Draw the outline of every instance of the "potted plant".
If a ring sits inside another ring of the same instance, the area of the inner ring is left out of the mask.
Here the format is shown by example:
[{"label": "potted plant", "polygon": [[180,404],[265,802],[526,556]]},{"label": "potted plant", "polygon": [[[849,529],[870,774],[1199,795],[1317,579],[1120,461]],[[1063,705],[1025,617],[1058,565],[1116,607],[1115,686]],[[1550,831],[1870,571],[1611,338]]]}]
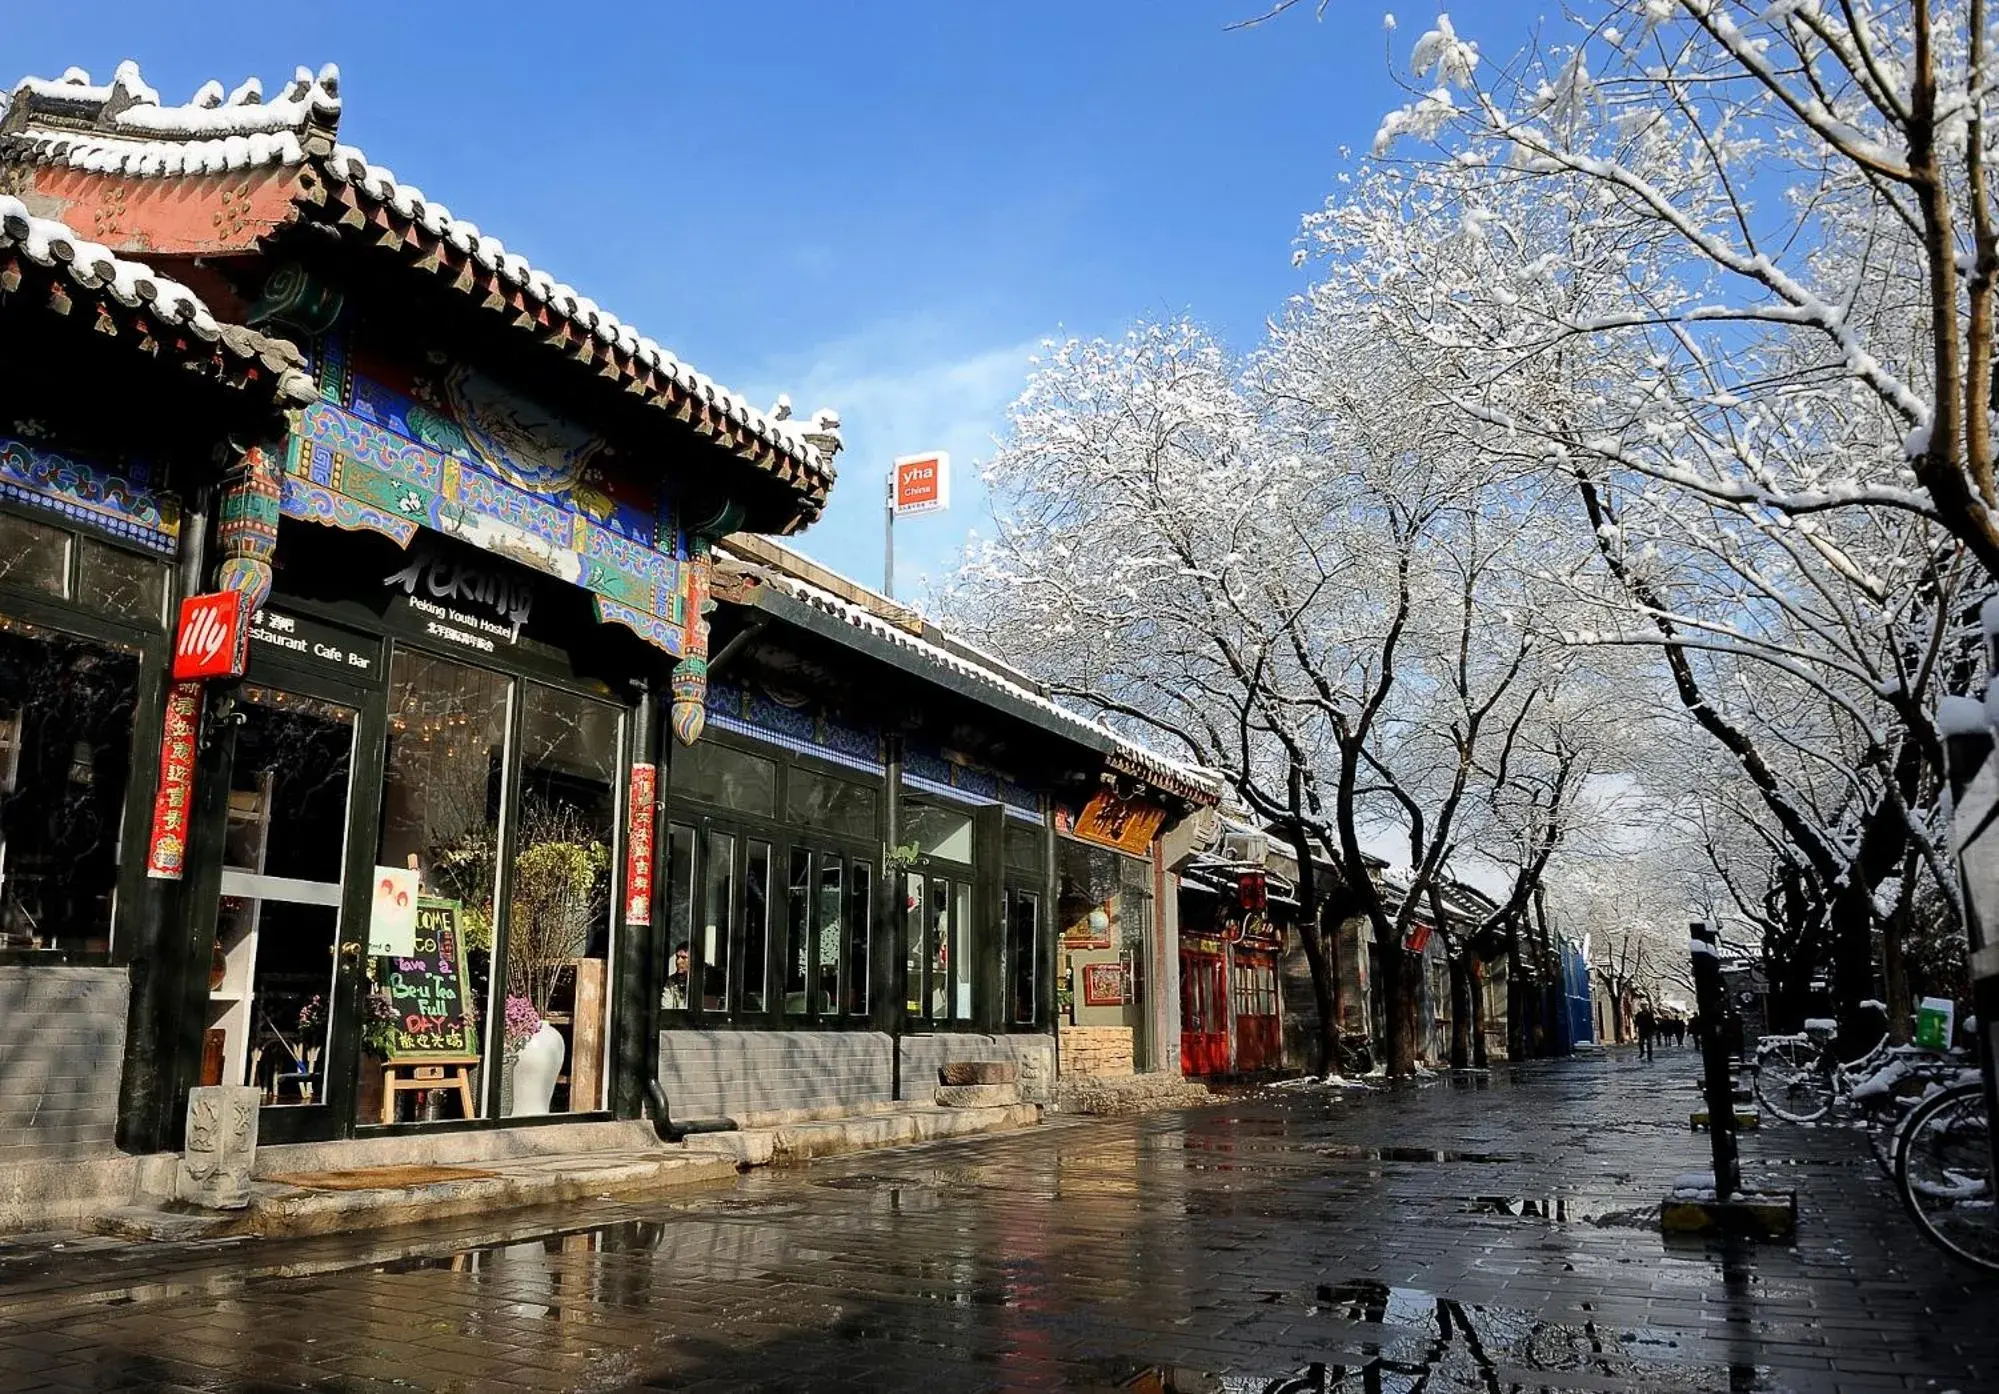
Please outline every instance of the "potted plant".
[{"label": "potted plant", "polygon": [[360,1034],[361,1057],[355,1114],[357,1123],[371,1123],[379,1120],[384,1090],[383,1066],[393,1052],[397,1019],[392,1003],[381,988],[375,987],[362,998]]},{"label": "potted plant", "polygon": [[524,820],[521,846],[514,863],[510,941],[507,954],[508,1001],[522,997],[537,1017],[538,1029],[523,1043],[514,1060],[513,1115],[549,1112],[553,1089],[569,1049],[561,1033],[549,1019],[556,990],[564,974],[588,946],[591,931],[601,919],[609,876],[609,851],[572,808],[557,805],[532,808]]},{"label": "potted plant", "polygon": [[[502,1090],[501,1110],[503,1116],[514,1116],[517,1112],[515,1100],[516,1066],[522,1051],[544,1031],[551,1029],[528,997],[510,993],[504,1005],[503,1033]],[[539,1090],[539,1079],[530,1082]],[[552,1089],[553,1075],[549,1075],[549,1083]]]}]

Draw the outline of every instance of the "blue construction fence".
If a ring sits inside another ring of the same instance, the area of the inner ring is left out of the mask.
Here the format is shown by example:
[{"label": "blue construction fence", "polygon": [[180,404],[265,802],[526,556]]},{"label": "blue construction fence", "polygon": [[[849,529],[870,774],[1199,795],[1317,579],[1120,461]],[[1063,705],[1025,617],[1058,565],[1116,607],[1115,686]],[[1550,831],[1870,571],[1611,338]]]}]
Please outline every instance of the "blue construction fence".
[{"label": "blue construction fence", "polygon": [[1558,938],[1557,943],[1560,961],[1561,1009],[1556,1013],[1555,1032],[1557,1048],[1565,1054],[1579,1047],[1593,1042],[1593,1017],[1591,1007],[1589,970],[1582,946],[1566,938]]}]

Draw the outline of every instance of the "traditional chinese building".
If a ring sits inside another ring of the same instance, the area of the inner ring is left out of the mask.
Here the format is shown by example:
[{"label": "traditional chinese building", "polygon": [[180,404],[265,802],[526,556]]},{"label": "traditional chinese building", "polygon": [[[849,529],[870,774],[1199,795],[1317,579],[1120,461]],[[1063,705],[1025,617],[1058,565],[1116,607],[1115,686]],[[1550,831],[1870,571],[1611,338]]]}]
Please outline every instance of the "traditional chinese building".
[{"label": "traditional chinese building", "polygon": [[667,910],[665,946],[675,962],[662,995],[660,1077],[676,1118],[829,1110],[930,1097],[941,1062],[968,1059],[1013,1061],[1032,1097],[1046,1097],[1056,1071],[1107,1076],[1179,1066],[1172,1028],[1174,903],[1159,851],[1160,831],[1219,797],[1213,778],[1157,756],[1057,704],[1031,676],[955,640],[912,610],[765,539],[741,534],[718,543],[707,735],[675,759],[668,792],[662,873],[676,889]]},{"label": "traditional chinese building", "polygon": [[[181,105],[166,101],[127,63],[104,85],[77,73],[20,82],[0,126],[0,183],[34,216],[66,220],[109,248],[177,276],[220,341],[190,347],[234,365],[233,343],[271,344],[294,389],[290,416],[242,426],[193,397],[177,412],[114,412],[81,370],[63,373],[78,416],[118,417],[140,438],[115,443],[139,459],[170,422],[229,445],[221,476],[144,475],[160,501],[123,522],[121,553],[157,558],[156,627],[187,595],[223,594],[215,623],[243,617],[248,657],[209,681],[170,684],[158,642],[135,655],[123,829],[100,848],[124,893],[46,920],[7,886],[13,934],[127,967],[134,999],[123,1050],[122,1142],[136,1152],[177,1145],[187,1089],[208,1082],[256,1087],[265,1141],[339,1138],[370,1127],[478,1126],[521,1115],[637,1116],[652,1057],[660,956],[651,930],[668,890],[651,866],[659,768],[668,742],[695,742],[706,718],[707,600],[713,541],[740,528],[784,535],[817,518],[832,482],[837,420],[759,411],[341,140],[337,73],[302,71],[275,93],[210,84]],[[55,511],[104,532],[89,502],[124,455],[101,465],[78,436],[83,469],[41,475]],[[173,351],[139,281],[113,278],[101,315],[163,356]],[[28,612],[19,571],[1,578],[9,621]],[[156,778],[150,757],[164,730],[173,758]],[[9,827],[32,806],[20,792],[9,797]],[[93,1060],[101,1077],[120,1074],[115,1051]]]},{"label": "traditional chinese building", "polygon": [[[25,1004],[94,993],[76,1136],[135,1155],[180,1147],[189,1090],[216,1084],[255,1090],[263,1142],[319,1143],[523,1121],[637,1119],[649,1102],[688,1117],[926,1098],[939,1062],[969,1056],[1108,1073],[1173,1066],[1176,957],[1158,836],[1216,787],[1057,705],[1035,682],[774,543],[818,518],[833,482],[838,418],[758,410],[339,139],[342,102],[333,69],[166,102],[129,63],[102,85],[77,72],[19,83],[0,123],[0,310],[48,339],[0,419],[0,630],[28,656],[0,670],[0,740],[14,723],[0,806],[0,980]],[[29,219],[63,219],[109,250],[82,247]]]}]

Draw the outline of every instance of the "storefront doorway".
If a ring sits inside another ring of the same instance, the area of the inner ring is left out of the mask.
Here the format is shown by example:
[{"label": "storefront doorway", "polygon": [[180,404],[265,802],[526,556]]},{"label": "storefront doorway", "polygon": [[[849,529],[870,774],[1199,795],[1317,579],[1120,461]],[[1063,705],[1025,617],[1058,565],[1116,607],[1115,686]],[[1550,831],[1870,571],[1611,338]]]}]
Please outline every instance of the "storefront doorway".
[{"label": "storefront doorway", "polygon": [[211,957],[200,1083],[256,1086],[266,1107],[295,1115],[270,1126],[274,1136],[328,1131],[328,1086],[339,1045],[352,1046],[342,1018],[338,981],[360,709],[357,703],[292,686],[248,683],[236,695],[236,750],[226,814],[216,938]]},{"label": "storefront doorway", "polygon": [[1182,1072],[1189,1077],[1227,1074],[1230,1065],[1225,964],[1222,954],[1181,950],[1181,1034]]}]

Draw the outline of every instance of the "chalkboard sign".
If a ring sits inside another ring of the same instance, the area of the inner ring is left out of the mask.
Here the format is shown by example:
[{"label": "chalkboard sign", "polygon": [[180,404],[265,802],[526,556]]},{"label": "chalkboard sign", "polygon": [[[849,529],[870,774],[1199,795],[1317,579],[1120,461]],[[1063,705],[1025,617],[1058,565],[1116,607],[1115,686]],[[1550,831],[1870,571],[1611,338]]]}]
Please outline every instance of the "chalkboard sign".
[{"label": "chalkboard sign", "polygon": [[424,897],[418,903],[414,955],[377,958],[377,978],[396,1016],[389,1062],[479,1056],[477,1028],[471,1016],[468,972],[462,949],[459,925],[461,905],[458,901]]}]

